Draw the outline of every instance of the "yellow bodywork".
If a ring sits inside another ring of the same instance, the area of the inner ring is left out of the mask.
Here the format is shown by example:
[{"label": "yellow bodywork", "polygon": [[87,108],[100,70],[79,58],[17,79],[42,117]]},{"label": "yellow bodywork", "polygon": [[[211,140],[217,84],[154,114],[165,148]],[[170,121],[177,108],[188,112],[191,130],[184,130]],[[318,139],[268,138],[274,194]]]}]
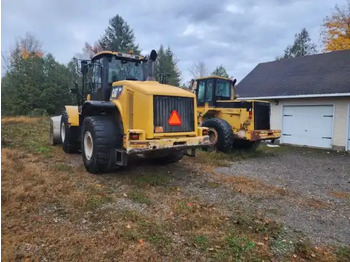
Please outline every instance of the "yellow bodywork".
[{"label": "yellow bodywork", "polygon": [[[190,97],[194,99],[194,106],[196,107],[195,94],[177,87],[167,85],[154,81],[136,81],[124,80],[115,82],[111,86],[122,86],[122,91],[117,100],[111,99],[119,111],[123,125],[124,136],[123,143],[127,153],[133,153],[144,150],[170,148],[185,146],[202,145],[209,144],[209,140],[208,136],[203,136],[203,130],[206,130],[207,128],[194,125],[194,131],[190,132],[155,133],[153,119],[153,96],[156,95]],[[80,126],[79,117],[78,106],[65,106],[69,117],[69,121],[72,126]],[[139,140],[129,140],[129,133],[135,133],[139,134]],[[194,123],[198,122],[194,113]],[[194,108],[195,113],[197,108]]]},{"label": "yellow bodywork", "polygon": [[[209,117],[214,117],[225,120],[227,122],[231,125],[234,134],[236,138],[245,140],[254,141],[272,139],[276,139],[280,137],[280,130],[255,130],[254,123],[254,114],[250,115],[246,108],[230,108],[210,107],[207,102],[203,107],[197,107],[198,124],[200,125]],[[219,100],[216,102],[241,102],[236,100]],[[246,100],[249,102],[253,102],[253,100]]]},{"label": "yellow bodywork", "polygon": [[68,115],[68,123],[72,126],[79,126],[79,117],[78,106],[65,106],[66,111]]}]

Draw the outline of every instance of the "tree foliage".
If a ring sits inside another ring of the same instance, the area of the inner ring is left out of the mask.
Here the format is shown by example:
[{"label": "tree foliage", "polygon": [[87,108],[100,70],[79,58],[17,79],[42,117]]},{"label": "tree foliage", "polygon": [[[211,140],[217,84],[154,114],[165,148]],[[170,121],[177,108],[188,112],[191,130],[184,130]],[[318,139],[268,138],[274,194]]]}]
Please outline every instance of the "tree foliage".
[{"label": "tree foliage", "polygon": [[109,25],[105,32],[105,33],[99,41],[99,46],[102,50],[106,50],[117,51],[126,53],[132,50],[135,54],[139,54],[140,52],[138,45],[134,43],[135,39],[133,31],[122,17],[117,15],[109,20]]},{"label": "tree foliage", "polygon": [[284,52],[284,56],[282,57],[278,57],[277,60],[284,59],[299,57],[315,54],[317,52],[316,50],[316,46],[315,44],[311,42],[311,40],[310,36],[308,32],[305,28],[303,28],[300,33],[295,34],[295,39],[293,44],[288,46],[287,47]]},{"label": "tree foliage", "polygon": [[[69,70],[66,66],[58,63],[51,54],[44,55],[40,49],[36,48],[31,49],[34,45],[16,45],[16,47],[12,52],[9,68],[2,80],[2,86],[1,90],[2,96],[2,114],[7,115],[26,115],[36,111],[44,112],[50,114],[59,113],[65,104],[70,104],[72,101],[72,96],[69,91],[72,84]],[[31,35],[31,40],[36,40]]]},{"label": "tree foliage", "polygon": [[348,0],[346,5],[342,7],[337,6],[336,4],[334,13],[329,17],[327,16],[324,21],[324,24],[322,25],[323,29],[321,34],[324,45],[324,52],[342,50],[350,49],[350,0]]},{"label": "tree foliage", "polygon": [[170,47],[166,49],[161,45],[158,52],[158,57],[156,61],[156,80],[160,82],[166,83],[171,85],[178,86],[180,85],[180,74],[179,70],[177,66],[177,62],[172,51]]},{"label": "tree foliage", "polygon": [[216,68],[212,73],[212,75],[214,75],[222,77],[229,78],[229,76],[225,68],[221,65],[217,67]]}]

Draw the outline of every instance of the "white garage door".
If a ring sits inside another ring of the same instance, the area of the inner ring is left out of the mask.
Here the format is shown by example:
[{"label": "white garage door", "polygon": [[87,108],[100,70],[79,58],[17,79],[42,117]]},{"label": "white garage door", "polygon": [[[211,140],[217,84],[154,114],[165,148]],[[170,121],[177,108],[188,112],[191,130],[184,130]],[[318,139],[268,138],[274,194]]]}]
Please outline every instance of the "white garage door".
[{"label": "white garage door", "polygon": [[333,112],[333,106],[284,106],[283,111],[282,143],[302,145],[326,148],[332,148]]}]

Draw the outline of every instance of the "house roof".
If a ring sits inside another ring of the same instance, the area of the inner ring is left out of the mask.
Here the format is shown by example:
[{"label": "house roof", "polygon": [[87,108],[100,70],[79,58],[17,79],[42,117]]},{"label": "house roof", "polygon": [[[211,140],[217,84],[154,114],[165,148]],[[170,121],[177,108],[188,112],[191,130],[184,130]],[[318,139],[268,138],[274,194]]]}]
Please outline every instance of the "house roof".
[{"label": "house roof", "polygon": [[236,89],[240,98],[262,98],[266,99],[271,98],[305,97],[330,96],[350,96],[350,50],[339,51],[288,59],[258,64],[238,85]]}]

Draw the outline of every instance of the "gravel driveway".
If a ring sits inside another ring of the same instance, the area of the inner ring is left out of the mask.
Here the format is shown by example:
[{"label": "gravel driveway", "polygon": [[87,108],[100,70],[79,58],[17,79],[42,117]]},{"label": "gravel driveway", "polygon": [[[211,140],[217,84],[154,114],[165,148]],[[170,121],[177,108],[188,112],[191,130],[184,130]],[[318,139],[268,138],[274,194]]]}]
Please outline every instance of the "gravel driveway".
[{"label": "gravel driveway", "polygon": [[263,212],[273,219],[277,220],[294,229],[302,232],[309,236],[311,240],[317,244],[350,244],[350,155],[346,153],[339,153],[331,151],[289,147],[282,147],[275,156],[266,158],[252,158],[231,163],[229,167],[220,167],[215,169],[216,173],[229,177],[237,177],[250,179],[258,182],[268,191],[272,188],[285,193],[274,196],[262,194],[260,198],[258,192],[253,199],[249,203]]}]

